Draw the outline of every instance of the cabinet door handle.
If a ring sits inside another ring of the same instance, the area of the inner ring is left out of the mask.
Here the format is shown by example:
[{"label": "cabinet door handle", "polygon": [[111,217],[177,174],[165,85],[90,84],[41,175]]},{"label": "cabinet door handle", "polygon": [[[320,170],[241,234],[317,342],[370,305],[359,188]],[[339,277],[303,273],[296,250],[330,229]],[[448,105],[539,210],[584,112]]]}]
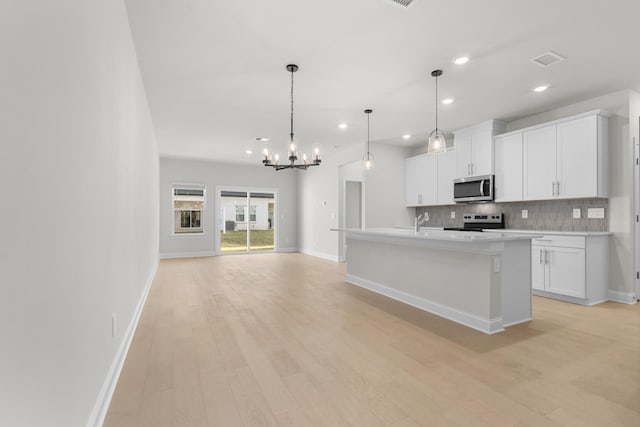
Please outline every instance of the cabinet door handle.
[{"label": "cabinet door handle", "polygon": [[545,249],[544,252],[545,250],[545,264],[549,264],[550,260],[549,251]]},{"label": "cabinet door handle", "polygon": [[470,163],[468,163],[467,168],[467,175],[471,175],[470,168]]},{"label": "cabinet door handle", "polygon": [[470,174],[473,175],[474,171],[474,166],[473,162],[470,163],[470,167],[471,171]]},{"label": "cabinet door handle", "polygon": [[539,264],[542,264],[543,262],[543,251],[545,250],[541,249],[540,250]]},{"label": "cabinet door handle", "polygon": [[560,194],[560,181],[556,181],[556,196],[559,196]]},{"label": "cabinet door handle", "polygon": [[555,193],[555,183],[556,182],[552,181],[552,196],[553,196],[557,195]]}]

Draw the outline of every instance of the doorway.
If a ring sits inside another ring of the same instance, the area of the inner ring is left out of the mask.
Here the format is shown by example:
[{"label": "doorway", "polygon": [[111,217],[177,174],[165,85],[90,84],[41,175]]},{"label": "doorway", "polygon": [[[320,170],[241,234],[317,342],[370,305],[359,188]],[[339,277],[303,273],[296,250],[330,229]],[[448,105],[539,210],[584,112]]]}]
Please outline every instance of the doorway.
[{"label": "doorway", "polygon": [[362,228],[362,182],[358,181],[345,181],[345,228]]},{"label": "doorway", "polygon": [[276,192],[256,189],[236,188],[223,188],[218,190],[219,208],[218,216],[219,230],[217,242],[217,253],[222,254],[231,254],[259,252],[274,252],[277,248],[277,231],[276,217],[277,201]]},{"label": "doorway", "polygon": [[[339,224],[340,228],[365,228],[365,184],[360,161],[350,163],[339,166],[340,181],[339,200]],[[339,262],[345,262],[347,249],[344,233],[339,233],[338,252],[338,256]]]},{"label": "doorway", "polygon": [[[634,190],[635,230],[634,235],[635,239],[635,257],[634,261],[635,267],[635,299],[640,301],[640,131],[638,131],[639,135],[633,136],[634,158]],[[640,129],[640,117],[638,117],[638,129]]]}]

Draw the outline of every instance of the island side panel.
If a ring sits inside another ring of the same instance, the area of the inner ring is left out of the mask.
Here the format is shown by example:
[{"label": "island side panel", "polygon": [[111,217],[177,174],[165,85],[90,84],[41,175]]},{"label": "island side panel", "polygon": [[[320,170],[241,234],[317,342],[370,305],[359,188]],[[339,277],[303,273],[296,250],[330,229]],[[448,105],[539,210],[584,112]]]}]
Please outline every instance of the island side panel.
[{"label": "island side panel", "polygon": [[505,249],[501,257],[502,281],[502,316],[505,327],[531,320],[532,318],[532,310],[531,301],[532,297],[531,274],[531,243],[527,240],[521,240],[517,241],[509,241],[505,242]]},{"label": "island side panel", "polygon": [[487,333],[492,333],[502,330],[500,282],[500,274],[493,273],[493,255],[451,251],[371,241],[347,237],[347,281],[407,303]]}]

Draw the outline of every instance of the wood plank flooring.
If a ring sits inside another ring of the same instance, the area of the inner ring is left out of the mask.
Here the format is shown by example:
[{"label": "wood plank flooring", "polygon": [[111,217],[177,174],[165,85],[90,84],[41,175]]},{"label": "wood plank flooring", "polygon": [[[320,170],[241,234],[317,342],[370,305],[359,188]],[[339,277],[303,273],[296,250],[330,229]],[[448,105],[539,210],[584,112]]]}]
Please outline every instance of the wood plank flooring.
[{"label": "wood plank flooring", "polygon": [[161,261],[105,422],[108,427],[151,426],[501,426],[640,426],[640,306],[609,303],[586,307],[533,297],[533,321],[512,328],[491,337],[343,282],[344,265],[300,254],[261,254]]}]

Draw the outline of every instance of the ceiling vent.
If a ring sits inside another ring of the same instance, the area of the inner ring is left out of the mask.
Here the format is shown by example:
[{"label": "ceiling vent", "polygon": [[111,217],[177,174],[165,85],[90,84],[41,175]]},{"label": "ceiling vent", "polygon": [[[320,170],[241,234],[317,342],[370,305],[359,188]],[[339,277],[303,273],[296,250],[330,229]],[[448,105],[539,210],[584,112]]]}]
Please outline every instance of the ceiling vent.
[{"label": "ceiling vent", "polygon": [[410,6],[415,0],[389,0],[394,3],[402,6],[405,7],[405,8]]},{"label": "ceiling vent", "polygon": [[531,59],[531,61],[538,65],[542,67],[547,67],[551,65],[562,61],[566,59],[562,56],[552,51],[549,51]]}]

